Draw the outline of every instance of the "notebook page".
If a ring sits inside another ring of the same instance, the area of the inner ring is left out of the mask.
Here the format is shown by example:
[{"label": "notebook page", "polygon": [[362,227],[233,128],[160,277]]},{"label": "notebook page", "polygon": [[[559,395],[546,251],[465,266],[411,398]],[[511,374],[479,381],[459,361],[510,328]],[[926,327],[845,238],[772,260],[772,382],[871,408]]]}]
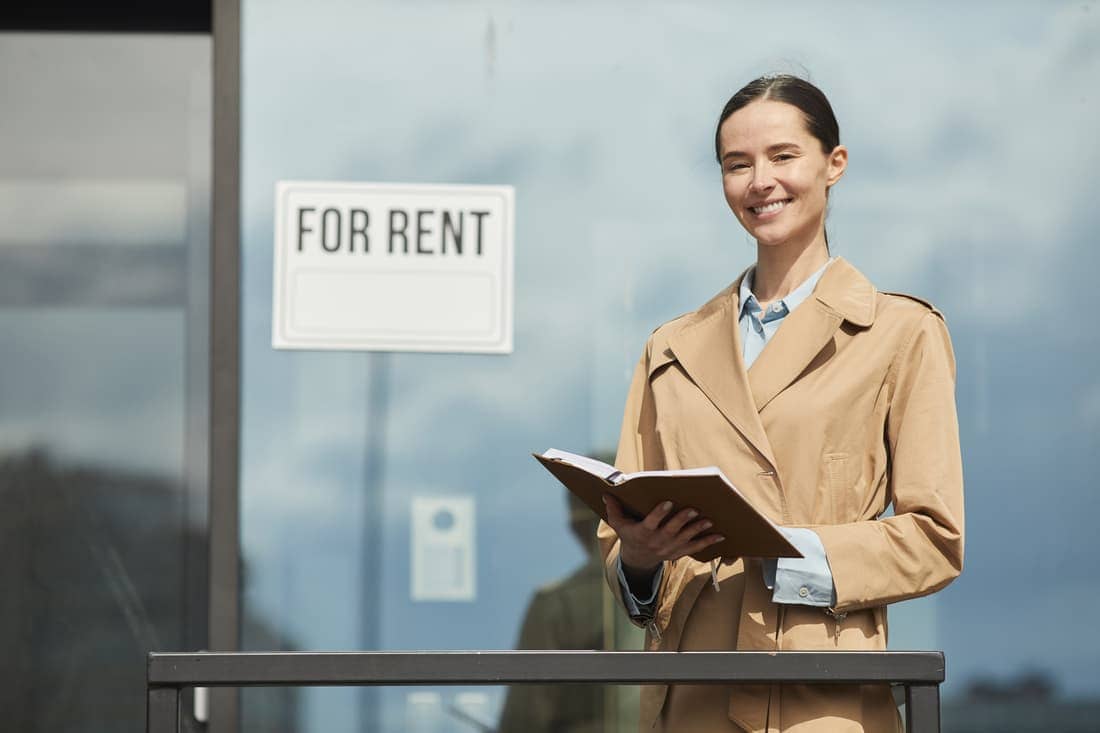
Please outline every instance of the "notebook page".
[{"label": "notebook page", "polygon": [[621,473],[615,467],[593,458],[556,449],[549,449],[542,454],[543,458],[560,460],[582,469],[605,480],[610,480]]}]

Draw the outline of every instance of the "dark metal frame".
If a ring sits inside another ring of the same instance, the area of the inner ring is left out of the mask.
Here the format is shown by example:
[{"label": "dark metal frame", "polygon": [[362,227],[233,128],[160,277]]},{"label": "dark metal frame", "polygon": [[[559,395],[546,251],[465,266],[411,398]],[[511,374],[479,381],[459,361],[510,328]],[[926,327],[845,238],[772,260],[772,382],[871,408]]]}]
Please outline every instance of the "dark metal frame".
[{"label": "dark metal frame", "polygon": [[[240,649],[239,447],[240,421],[240,342],[239,338],[240,250],[240,0],[212,0],[213,156],[210,304],[210,360],[209,615],[209,648],[227,653]],[[236,689],[212,690],[209,722],[212,733],[234,733],[239,727],[239,696]]]},{"label": "dark metal frame", "polygon": [[186,33],[209,34],[211,21],[211,0],[159,0],[155,2],[140,2],[136,0],[108,0],[91,4],[80,0],[36,0],[32,2],[13,2],[0,4],[0,31],[59,32]]},{"label": "dark metal frame", "polygon": [[906,729],[909,733],[939,733],[939,685],[946,678],[943,652],[681,652],[557,651],[473,651],[469,652],[364,652],[332,653],[289,652],[225,653],[150,653],[147,663],[147,733],[175,733],[179,731],[181,690],[188,687],[446,685],[494,685],[520,683],[572,683],[617,684],[684,683],[707,684],[768,683],[856,684],[895,683],[905,685]]}]

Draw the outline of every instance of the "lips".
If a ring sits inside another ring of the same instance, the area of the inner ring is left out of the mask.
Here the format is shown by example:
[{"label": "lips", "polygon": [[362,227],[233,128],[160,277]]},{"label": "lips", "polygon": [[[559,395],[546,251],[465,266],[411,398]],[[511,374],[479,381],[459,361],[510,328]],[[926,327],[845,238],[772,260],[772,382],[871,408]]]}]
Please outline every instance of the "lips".
[{"label": "lips", "polygon": [[752,206],[748,207],[751,212],[758,216],[764,216],[777,213],[783,209],[791,200],[790,198],[770,202],[757,206]]}]

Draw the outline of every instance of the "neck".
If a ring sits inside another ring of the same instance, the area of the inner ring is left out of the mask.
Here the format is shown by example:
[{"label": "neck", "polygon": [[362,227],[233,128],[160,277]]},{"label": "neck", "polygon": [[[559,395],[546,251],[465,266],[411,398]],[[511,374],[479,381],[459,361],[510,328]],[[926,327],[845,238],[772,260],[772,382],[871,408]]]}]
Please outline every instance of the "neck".
[{"label": "neck", "polygon": [[784,297],[801,284],[828,261],[829,256],[823,234],[805,246],[797,247],[789,245],[771,246],[762,246],[758,244],[758,255],[751,289],[759,302],[764,303]]}]

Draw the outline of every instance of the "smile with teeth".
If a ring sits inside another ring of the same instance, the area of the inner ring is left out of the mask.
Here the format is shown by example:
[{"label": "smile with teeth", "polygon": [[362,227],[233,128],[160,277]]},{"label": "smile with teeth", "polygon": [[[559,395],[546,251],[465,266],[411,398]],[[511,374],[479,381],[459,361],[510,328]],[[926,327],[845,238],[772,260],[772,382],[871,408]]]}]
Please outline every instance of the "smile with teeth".
[{"label": "smile with teeth", "polygon": [[792,199],[785,199],[783,200],[774,201],[764,205],[752,207],[749,207],[752,212],[757,215],[763,215],[777,212],[783,208]]}]

